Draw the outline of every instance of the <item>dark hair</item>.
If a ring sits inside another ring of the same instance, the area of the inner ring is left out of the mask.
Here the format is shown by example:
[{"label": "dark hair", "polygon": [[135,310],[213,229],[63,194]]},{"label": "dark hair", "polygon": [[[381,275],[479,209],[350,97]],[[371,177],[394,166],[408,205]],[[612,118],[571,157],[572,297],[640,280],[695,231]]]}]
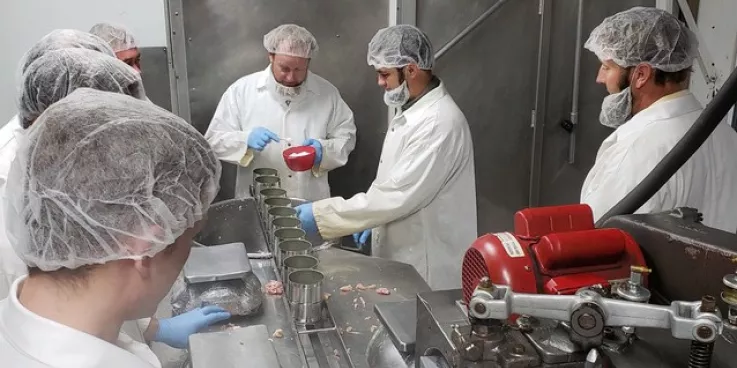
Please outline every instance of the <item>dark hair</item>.
[{"label": "dark hair", "polygon": [[90,274],[98,265],[87,265],[75,269],[61,268],[57,270],[49,272],[44,271],[36,267],[28,267],[28,273],[30,277],[39,276],[50,276],[54,282],[67,287],[74,288],[81,288],[86,287]]},{"label": "dark hair", "polygon": [[662,86],[667,83],[671,83],[678,84],[685,82],[689,77],[692,71],[690,67],[689,68],[674,72],[665,72],[661,70],[654,69],[654,81],[656,85]]}]

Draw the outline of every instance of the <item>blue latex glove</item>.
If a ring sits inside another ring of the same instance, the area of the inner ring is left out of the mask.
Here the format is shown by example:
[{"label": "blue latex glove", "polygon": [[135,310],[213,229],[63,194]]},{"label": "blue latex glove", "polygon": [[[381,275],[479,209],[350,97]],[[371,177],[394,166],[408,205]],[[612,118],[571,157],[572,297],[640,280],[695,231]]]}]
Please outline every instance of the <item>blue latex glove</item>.
[{"label": "blue latex glove", "polygon": [[318,230],[314,216],[312,205],[312,203],[308,203],[300,205],[295,208],[298,219],[301,221],[303,229],[308,233],[318,233]]},{"label": "blue latex glove", "polygon": [[356,245],[357,245],[362,249],[371,235],[372,229],[368,229],[363,231],[353,234],[353,238]]},{"label": "blue latex glove", "polygon": [[267,129],[263,127],[258,127],[253,129],[248,138],[247,143],[248,147],[257,151],[260,152],[267,146],[270,141],[279,142],[280,138],[274,133]]},{"label": "blue latex glove", "polygon": [[159,327],[155,337],[154,341],[161,342],[175,348],[183,349],[187,347],[189,336],[215,323],[229,319],[231,315],[229,312],[217,306],[212,305],[196,309],[172,318],[164,319],[159,320]]},{"label": "blue latex glove", "polygon": [[310,146],[314,147],[316,151],[316,155],[314,160],[313,167],[319,167],[320,164],[322,159],[323,153],[323,149],[322,145],[318,140],[312,139],[307,139],[301,144],[304,146]]}]

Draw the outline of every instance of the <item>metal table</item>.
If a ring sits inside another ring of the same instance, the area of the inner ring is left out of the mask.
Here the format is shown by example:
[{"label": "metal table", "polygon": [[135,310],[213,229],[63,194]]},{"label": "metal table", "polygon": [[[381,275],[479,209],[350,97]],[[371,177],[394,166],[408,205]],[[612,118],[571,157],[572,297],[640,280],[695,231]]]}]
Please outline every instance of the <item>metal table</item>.
[{"label": "metal table", "polygon": [[[282,368],[313,367],[356,367],[367,368],[366,350],[375,328],[380,325],[374,313],[375,303],[414,300],[417,294],[431,289],[412,266],[388,260],[371,257],[333,247],[318,251],[316,255],[320,260],[319,270],[326,275],[321,289],[330,296],[325,303],[329,316],[319,326],[299,327],[294,325],[286,300],[283,296],[265,296],[261,311],[254,316],[234,318],[225,323],[211,327],[203,333],[249,326],[264,325],[271,336],[277,329],[283,330],[283,338],[270,338]],[[208,245],[243,241],[249,253],[262,253],[266,251],[266,238],[259,222],[252,198],[219,202],[211,207],[207,228],[202,231],[196,241]],[[273,259],[252,259],[250,261],[254,273],[263,285],[272,280],[279,280]],[[391,295],[380,295],[375,292],[380,286],[390,289]],[[377,285],[374,289],[356,290],[358,282],[366,286]],[[342,293],[340,287],[352,284],[354,291]],[[223,367],[229,358],[222,356]]]}]

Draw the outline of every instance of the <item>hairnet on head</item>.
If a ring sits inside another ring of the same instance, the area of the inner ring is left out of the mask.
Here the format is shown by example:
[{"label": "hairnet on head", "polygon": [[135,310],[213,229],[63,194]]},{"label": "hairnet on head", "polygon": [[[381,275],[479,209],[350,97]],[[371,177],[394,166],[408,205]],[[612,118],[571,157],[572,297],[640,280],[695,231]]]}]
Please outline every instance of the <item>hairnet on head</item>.
[{"label": "hairnet on head", "polygon": [[102,264],[116,260],[152,257],[169,246],[204,216],[217,192],[221,167],[209,144],[196,129],[175,115],[152,104],[124,95],[82,88],[47,109],[22,141],[8,179],[7,228],[14,250],[27,265],[49,271],[65,268],[74,269],[85,265]]},{"label": "hairnet on head", "polygon": [[138,45],[133,35],[129,30],[122,26],[108,23],[97,23],[90,29],[90,33],[99,37],[106,41],[112,48],[114,52],[118,52],[136,48],[138,48]]},{"label": "hairnet on head", "polygon": [[272,30],[264,36],[264,46],[268,53],[280,54],[285,55],[304,58],[312,58],[318,50],[318,45],[314,36],[306,29],[294,24],[284,24]]},{"label": "hairnet on head", "polygon": [[691,67],[698,52],[698,42],[695,34],[673,15],[661,9],[642,7],[636,7],[606,18],[602,23],[593,30],[584,47],[593,52],[602,61],[611,60],[621,67],[628,67],[635,66],[641,63],[646,63],[657,69],[667,72],[674,72],[683,70]]},{"label": "hairnet on head", "polygon": [[415,63],[420,69],[429,70],[433,68],[434,64],[434,53],[432,45],[427,35],[422,31],[416,27],[403,24],[381,29],[375,35],[370,42],[368,48],[367,61],[370,66],[381,68],[398,68]]},{"label": "hairnet on head", "polygon": [[83,49],[62,49],[48,52],[27,67],[26,71],[21,78],[20,92],[18,100],[18,113],[22,126],[27,129],[49,106],[65,97],[78,88],[86,87],[109,92],[122,93],[145,101],[146,97],[140,75],[133,69],[126,64],[112,57],[99,52]]},{"label": "hairnet on head", "polygon": [[22,58],[20,68],[20,76],[24,73],[27,67],[40,57],[48,52],[62,49],[77,48],[92,50],[100,52],[114,57],[115,54],[109,44],[102,39],[89,33],[70,29],[59,29],[51,32],[39,40]]}]

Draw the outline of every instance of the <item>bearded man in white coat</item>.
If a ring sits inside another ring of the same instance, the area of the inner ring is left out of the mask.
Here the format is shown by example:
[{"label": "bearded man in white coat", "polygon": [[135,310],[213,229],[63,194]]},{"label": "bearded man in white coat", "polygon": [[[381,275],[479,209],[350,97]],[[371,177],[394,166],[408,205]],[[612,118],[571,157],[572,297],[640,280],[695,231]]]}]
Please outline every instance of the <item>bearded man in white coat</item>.
[{"label": "bearded man in white coat", "polygon": [[[310,62],[318,48],[316,39],[307,29],[293,24],[287,24],[278,27],[264,36],[264,46],[267,50],[270,63],[265,70],[248,75],[236,81],[224,93],[205,135],[220,160],[238,165],[236,188],[236,197],[248,196],[248,187],[252,182],[253,170],[259,168],[272,168],[278,170],[281,180],[281,186],[292,197],[314,200],[329,198],[328,172],[345,165],[349,155],[355,147],[356,129],[352,111],[342,99],[338,90],[325,79],[309,71]],[[294,145],[307,145],[315,147],[316,154],[311,171],[293,172],[287,168],[282,155],[283,150]]]},{"label": "bearded man in white coat", "polygon": [[359,232],[353,238],[363,244],[372,232],[372,254],[412,265],[434,290],[458,288],[463,254],[477,236],[476,200],[473,147],[470,130],[466,118],[447,91],[444,84],[432,72],[434,53],[428,37],[418,28],[407,25],[399,25],[379,30],[370,43],[368,49],[368,64],[376,69],[379,85],[385,89],[384,100],[387,105],[396,109],[396,114],[390,123],[383,146],[377,176],[367,192],[357,194],[350,199],[332,198],[297,207],[298,213],[305,229],[320,233],[324,238],[333,238]]},{"label": "bearded man in white coat", "polygon": [[[600,116],[601,124],[617,129],[601,144],[594,166],[589,173],[582,188],[581,201],[591,206],[597,220],[638,185],[679,141],[692,126],[704,109],[687,87],[691,67],[698,51],[697,38],[686,26],[670,13],[654,8],[637,7],[611,16],[594,29],[584,47],[595,53],[602,63],[596,82],[606,85],[610,95],[604,99]],[[636,213],[651,213],[684,206],[696,208],[703,213],[705,225],[734,233],[737,229],[737,133],[727,124],[723,122],[694,154],[657,193],[640,208]]]}]

